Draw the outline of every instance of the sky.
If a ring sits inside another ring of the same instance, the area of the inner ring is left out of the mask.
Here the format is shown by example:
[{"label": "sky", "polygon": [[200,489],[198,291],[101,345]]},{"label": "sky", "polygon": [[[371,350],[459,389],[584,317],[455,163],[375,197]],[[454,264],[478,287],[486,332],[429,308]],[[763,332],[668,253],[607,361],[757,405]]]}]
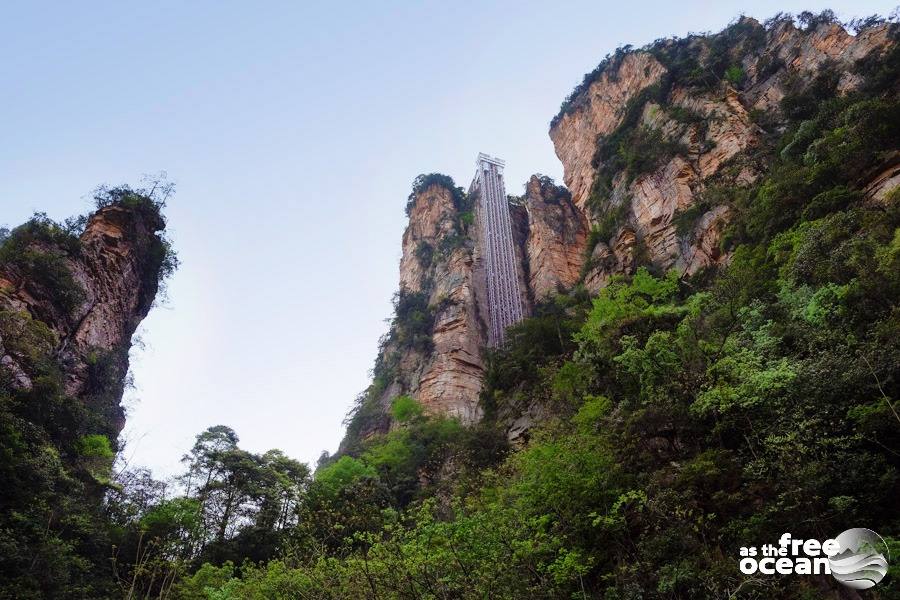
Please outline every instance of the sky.
[{"label": "sky", "polygon": [[168,285],[168,297],[144,320],[131,356],[135,387],[127,392],[123,456],[129,465],[150,467],[159,478],[175,475],[196,434],[217,423],[235,428],[245,449],[261,452],[274,447],[312,464],[323,450],[335,451],[343,434],[343,417],[366,386],[396,290],[405,201],[417,173],[445,172],[467,187],[478,151],[505,158],[508,193],[518,194],[532,172],[563,178],[546,131],[564,96],[607,54],[622,44],[642,45],[664,36],[719,30],[741,13],[764,19],[776,13],[831,8],[842,18],[891,13],[892,2],[847,1],[671,2],[197,2],[19,2],[0,7],[0,224],[17,225],[39,210],[58,220],[90,209],[90,192],[100,184],[139,183],[142,175],[165,172],[178,189],[167,210],[169,233],[183,263]]}]

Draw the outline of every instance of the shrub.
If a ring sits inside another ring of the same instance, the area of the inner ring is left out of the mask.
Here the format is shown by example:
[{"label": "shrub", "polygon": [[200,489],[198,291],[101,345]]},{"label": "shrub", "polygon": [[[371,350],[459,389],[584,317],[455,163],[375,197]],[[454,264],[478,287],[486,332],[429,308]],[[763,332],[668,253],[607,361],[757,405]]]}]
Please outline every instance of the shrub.
[{"label": "shrub", "polygon": [[83,435],[78,441],[76,445],[76,450],[81,457],[92,458],[112,458],[114,455],[109,439],[106,435],[98,434]]},{"label": "shrub", "polygon": [[833,96],[841,75],[833,64],[824,64],[810,84],[805,84],[796,76],[787,80],[785,85],[787,92],[780,102],[781,109],[787,118],[791,120],[799,120],[811,118],[816,114],[821,103]]},{"label": "shrub", "polygon": [[440,253],[443,257],[447,258],[458,248],[464,247],[468,241],[467,237],[458,233],[449,233],[443,236],[439,243],[439,249]]},{"label": "shrub", "polygon": [[415,255],[420,265],[424,268],[429,267],[432,263],[434,252],[434,248],[429,243],[422,241],[416,246]]},{"label": "shrub", "polygon": [[685,236],[690,232],[699,218],[709,210],[709,205],[701,199],[685,209],[676,212],[673,216],[672,221],[676,228],[676,231],[679,236]]},{"label": "shrub", "polygon": [[592,251],[598,241],[609,242],[613,237],[617,231],[625,222],[631,210],[631,198],[626,198],[614,205],[611,201],[606,203],[600,208],[595,208],[595,221],[589,236],[589,241],[588,245]]},{"label": "shrub", "polygon": [[431,331],[433,326],[435,315],[429,304],[429,296],[424,292],[410,292],[402,290],[395,295],[394,302],[395,315],[393,320],[392,329],[393,339],[402,348],[414,349],[425,352],[430,352],[432,345]]},{"label": "shrub", "polygon": [[[624,172],[626,182],[630,182],[637,177],[652,171],[678,153],[687,154],[687,148],[679,142],[666,138],[660,130],[641,125],[637,121],[645,103],[640,102],[644,91],[627,103],[626,116],[622,124],[608,136],[599,138],[592,164],[603,170],[602,178],[609,182],[620,172]],[[658,93],[651,90],[650,94]]]},{"label": "shrub", "polygon": [[34,319],[28,311],[0,311],[0,338],[6,351],[20,358],[25,358],[27,368],[37,371],[42,367],[48,367],[52,352],[58,344],[58,338],[55,332],[42,321]]},{"label": "shrub", "polygon": [[377,478],[377,470],[358,459],[344,454],[335,462],[315,472],[315,483],[318,489],[330,497],[334,497],[344,488],[363,478]]},{"label": "shrub", "polygon": [[686,125],[701,125],[707,122],[708,118],[693,110],[680,106],[675,105],[667,108],[667,113],[673,120]]},{"label": "shrub", "polygon": [[422,416],[423,414],[422,407],[416,400],[409,396],[403,395],[394,399],[391,406],[391,413],[394,420],[400,423],[406,423]]},{"label": "shrub", "polygon": [[28,286],[37,286],[54,301],[63,312],[70,313],[84,300],[84,291],[73,277],[66,259],[77,256],[80,251],[80,242],[77,236],[65,227],[51,220],[44,213],[36,213],[28,222],[12,230],[0,244],[0,265],[10,265],[21,271],[22,277]]},{"label": "shrub", "polygon": [[833,11],[829,9],[826,9],[817,14],[810,11],[804,11],[797,15],[797,20],[801,27],[808,31],[814,30],[822,25],[831,24],[841,24]]},{"label": "shrub", "polygon": [[870,95],[889,93],[896,93],[900,87],[900,44],[895,43],[900,31],[900,25],[894,23],[891,27],[891,33],[895,41],[886,51],[883,55],[872,53],[861,59],[856,64],[856,72],[864,78],[864,82],[862,86],[862,91]]},{"label": "shrub", "polygon": [[743,82],[745,78],[745,73],[741,66],[737,65],[732,65],[725,70],[724,78],[735,87],[739,87]]},{"label": "shrub", "polygon": [[544,202],[557,205],[564,201],[571,201],[571,193],[564,185],[557,185],[553,178],[542,174],[535,174],[540,184],[540,190],[541,196]]}]

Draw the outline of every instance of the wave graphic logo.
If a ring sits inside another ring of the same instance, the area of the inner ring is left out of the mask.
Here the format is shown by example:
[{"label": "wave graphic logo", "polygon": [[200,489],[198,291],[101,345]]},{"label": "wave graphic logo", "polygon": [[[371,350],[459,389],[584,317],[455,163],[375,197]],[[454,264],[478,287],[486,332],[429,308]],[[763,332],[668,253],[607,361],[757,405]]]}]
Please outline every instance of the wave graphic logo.
[{"label": "wave graphic logo", "polygon": [[830,570],[833,576],[845,586],[855,589],[867,589],[872,587],[882,580],[887,573],[889,553],[887,545],[881,536],[871,530],[863,528],[856,528],[845,531],[835,538],[840,548],[837,553],[829,557]]}]

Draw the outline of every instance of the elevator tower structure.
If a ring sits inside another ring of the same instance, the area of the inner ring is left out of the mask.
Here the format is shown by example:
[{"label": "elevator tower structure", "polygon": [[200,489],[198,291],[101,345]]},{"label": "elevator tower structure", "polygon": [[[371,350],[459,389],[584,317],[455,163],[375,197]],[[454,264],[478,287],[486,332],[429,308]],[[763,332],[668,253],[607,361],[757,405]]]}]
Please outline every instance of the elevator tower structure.
[{"label": "elevator tower structure", "polygon": [[470,194],[476,194],[477,200],[476,210],[482,243],[482,253],[484,257],[489,318],[488,327],[488,345],[494,348],[503,344],[507,327],[523,320],[523,308],[516,265],[516,256],[512,230],[512,225],[503,176],[504,161],[479,152],[476,164],[476,172],[469,190]]}]

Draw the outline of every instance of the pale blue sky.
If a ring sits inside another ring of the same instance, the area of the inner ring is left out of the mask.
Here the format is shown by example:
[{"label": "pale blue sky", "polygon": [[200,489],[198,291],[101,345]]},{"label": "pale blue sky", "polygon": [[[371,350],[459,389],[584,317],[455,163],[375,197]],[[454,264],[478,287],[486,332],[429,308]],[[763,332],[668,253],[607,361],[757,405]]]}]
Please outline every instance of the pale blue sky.
[{"label": "pale blue sky", "polygon": [[152,312],[142,327],[145,348],[132,353],[136,388],[130,395],[126,453],[132,463],[150,466],[160,476],[173,474],[197,432],[220,422],[235,428],[247,448],[258,452],[274,447],[313,463],[322,449],[335,450],[342,434],[341,420],[358,392],[365,388],[397,283],[405,200],[412,180],[420,172],[444,171],[466,186],[479,150],[506,158],[511,194],[535,171],[561,179],[561,168],[547,135],[548,123],[564,97],[605,54],[626,43],[638,46],[659,37],[722,28],[741,12],[764,19],[778,12],[831,7],[843,18],[892,11],[893,2],[765,2],[321,2],[24,2],[0,7],[0,137],[0,224],[17,225],[38,209],[58,219],[87,210],[89,192],[100,183],[137,182],[142,174],[166,170],[179,189],[168,210],[171,234],[184,264],[170,283],[170,302]]}]

